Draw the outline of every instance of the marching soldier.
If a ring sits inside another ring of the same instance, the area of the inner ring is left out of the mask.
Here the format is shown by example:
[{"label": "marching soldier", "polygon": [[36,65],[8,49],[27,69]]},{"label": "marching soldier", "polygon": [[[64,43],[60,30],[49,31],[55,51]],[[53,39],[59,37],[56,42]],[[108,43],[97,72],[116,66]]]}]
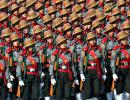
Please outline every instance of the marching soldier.
[{"label": "marching soldier", "polygon": [[55,6],[50,6],[47,8],[48,16],[49,14],[52,18],[53,19],[57,18],[56,17],[56,14],[57,10]]},{"label": "marching soldier", "polygon": [[[50,69],[51,84],[55,85],[56,84],[56,100],[64,100],[62,99],[69,100],[70,98],[70,96],[72,83],[73,77],[75,81],[78,81],[76,77],[77,77],[75,69],[72,60],[73,62],[72,57],[72,52],[71,54],[70,50],[68,50],[67,46],[67,42],[65,38],[59,35],[56,39],[56,44],[58,49],[54,52],[53,53],[51,58]],[[55,73],[57,81],[57,85],[55,79],[53,70],[54,68],[54,62],[57,61],[56,71]],[[73,71],[73,75],[72,73]]]},{"label": "marching soldier", "polygon": [[54,31],[52,27],[52,20],[51,15],[50,17],[47,13],[47,15],[43,16],[42,20],[45,26],[46,30],[49,30]]},{"label": "marching soldier", "polygon": [[53,38],[52,31],[50,30],[48,30],[44,32],[44,37],[45,45],[43,49],[42,50],[43,52],[42,57],[42,61],[43,65],[42,69],[45,74],[45,77],[43,78],[44,84],[43,91],[45,92],[41,95],[44,95],[45,100],[50,100],[50,96],[54,96],[53,95],[54,90],[50,88],[54,86],[52,85],[51,84],[49,72],[49,70],[51,59],[52,53],[54,52],[55,48],[55,46],[53,42],[54,41]]},{"label": "marching soldier", "polygon": [[[42,53],[43,49],[42,48],[44,47],[44,43],[43,38],[44,37],[43,30],[40,25],[35,25],[33,28],[32,33],[33,31],[32,35],[35,41],[36,41],[35,46],[36,50],[36,54],[38,54],[39,58],[39,65],[42,66],[43,66],[42,59],[42,55],[43,51]],[[43,83],[43,78],[45,75],[43,72],[43,70],[41,74],[40,81],[40,96],[39,94],[40,97],[38,98],[42,99],[43,97],[42,98],[43,93],[42,95],[42,89],[44,82]],[[42,70],[42,68],[40,69]]]},{"label": "marching soldier", "polygon": [[[31,38],[26,38],[24,41],[24,45],[25,51],[24,51],[21,53],[22,57],[21,55],[22,59],[18,62],[24,62],[24,67],[23,65],[24,71],[23,77],[25,84],[23,94],[23,99],[26,100],[38,100],[39,96],[39,78],[42,77],[42,73],[41,66],[39,63],[39,58],[36,53],[35,50],[36,52],[35,48],[36,49],[34,45],[35,43],[35,41]],[[22,66],[21,67],[22,69]]]},{"label": "marching soldier", "polygon": [[64,23],[68,22],[69,18],[68,20],[70,12],[68,11],[66,10],[68,9],[62,9],[60,12],[60,16],[62,19]]},{"label": "marching soldier", "polygon": [[115,32],[114,34],[114,26],[112,24],[108,24],[105,28],[105,34],[108,34],[108,37],[104,37],[102,40],[101,45],[102,50],[104,54],[103,53],[104,59],[103,57],[104,60],[106,72],[105,72],[107,77],[104,84],[105,86],[105,93],[107,93],[107,100],[112,100],[112,94],[111,90],[112,84],[112,74],[110,66],[111,58],[111,54],[113,47],[117,44],[116,40],[114,36]]},{"label": "marching soldier", "polygon": [[[74,29],[73,34],[74,39],[70,46],[71,46],[71,49],[74,54],[73,58],[74,56],[73,60],[74,58],[74,63],[73,61],[74,65],[74,66],[77,72],[78,76],[78,80],[80,81],[80,75],[79,77],[80,74],[78,68],[79,70],[79,65],[78,67],[80,60],[80,55],[82,50],[83,44],[82,38],[83,40],[82,34],[83,30],[79,27],[78,27]],[[80,85],[82,85],[77,82],[75,82],[75,86],[76,100],[78,100],[83,99],[81,97],[81,93],[80,93],[82,90],[82,86],[80,89]],[[81,79],[82,82],[85,82],[83,81],[85,80]]]},{"label": "marching soldier", "polygon": [[19,39],[20,39],[16,33],[14,33],[10,35],[11,44],[12,46],[9,52],[10,52],[9,57],[9,73],[16,78],[14,80],[12,83],[12,88],[13,92],[16,96],[21,97],[21,92],[18,96],[17,93],[21,91],[17,91],[18,89],[18,85],[22,87],[23,85],[24,87],[24,81],[23,83],[21,71],[20,69],[21,69],[18,63],[19,63],[18,60],[19,58],[20,60],[20,51],[21,53],[19,46]]},{"label": "marching soldier", "polygon": [[68,12],[71,12],[71,7],[72,9],[71,5],[72,6],[71,2],[68,0],[64,0],[62,6],[63,4],[63,8],[68,10]]},{"label": "marching soldier", "polygon": [[112,51],[111,64],[111,65],[113,76],[114,81],[116,81],[116,88],[115,86],[117,94],[116,99],[119,100],[123,100],[123,94],[125,90],[126,93],[126,99],[128,100],[130,99],[129,96],[130,91],[129,84],[130,79],[129,75],[130,71],[129,73],[130,55],[130,48],[128,44],[128,39],[127,41],[129,34],[124,32],[125,31],[122,31],[118,33],[117,37],[118,41],[118,45],[115,46]]},{"label": "marching soldier", "polygon": [[[86,80],[85,83],[84,87],[85,89],[84,88],[85,94],[85,100],[88,99],[86,100],[93,98],[93,97],[97,100],[99,97],[100,90],[101,84],[101,79],[105,80],[106,78],[105,72],[103,64],[103,61],[102,50],[96,43],[96,36],[93,32],[89,32],[87,35],[87,39],[86,37],[87,42],[87,46],[84,47],[82,52],[81,55],[79,67],[81,80]],[[83,66],[84,64],[85,68]]]}]

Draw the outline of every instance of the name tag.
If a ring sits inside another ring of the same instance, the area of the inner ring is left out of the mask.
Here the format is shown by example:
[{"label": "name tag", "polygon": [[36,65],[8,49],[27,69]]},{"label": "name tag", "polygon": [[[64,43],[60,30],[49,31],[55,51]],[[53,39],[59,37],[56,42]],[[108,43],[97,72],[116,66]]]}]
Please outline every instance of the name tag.
[{"label": "name tag", "polygon": [[30,68],[30,72],[35,72],[35,69],[34,68]]},{"label": "name tag", "polygon": [[67,69],[67,67],[66,66],[62,66],[62,69]]}]

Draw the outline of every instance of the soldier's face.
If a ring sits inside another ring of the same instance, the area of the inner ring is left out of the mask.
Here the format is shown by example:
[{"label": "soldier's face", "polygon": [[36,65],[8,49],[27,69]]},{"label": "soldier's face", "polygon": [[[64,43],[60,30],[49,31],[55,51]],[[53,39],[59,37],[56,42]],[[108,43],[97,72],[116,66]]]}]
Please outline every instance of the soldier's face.
[{"label": "soldier's face", "polygon": [[36,39],[41,39],[41,35],[39,34],[37,34],[36,37]]},{"label": "soldier's face", "polygon": [[51,23],[47,23],[46,26],[48,27],[52,27]]},{"label": "soldier's face", "polygon": [[71,31],[67,31],[66,35],[69,37],[71,36]]},{"label": "soldier's face", "polygon": [[85,5],[85,4],[83,1],[81,4],[80,2],[80,5],[83,9]]},{"label": "soldier's face", "polygon": [[117,24],[115,23],[111,24],[115,27],[117,27]]},{"label": "soldier's face", "polygon": [[53,19],[57,18],[56,17],[56,15],[54,13],[50,15],[52,18]]},{"label": "soldier's face", "polygon": [[5,41],[8,42],[10,42],[10,38],[9,37],[5,37]]},{"label": "soldier's face", "polygon": [[78,21],[74,21],[73,25],[74,24],[76,27],[78,25]]},{"label": "soldier's face", "polygon": [[91,27],[91,25],[89,24],[87,25],[85,25],[83,26],[84,30],[92,28]]},{"label": "soldier's face", "polygon": [[127,38],[125,38],[121,40],[120,43],[124,45],[127,45],[128,43],[128,42]]},{"label": "soldier's face", "polygon": [[114,32],[110,32],[107,34],[111,37],[115,36],[114,35]]},{"label": "soldier's face", "polygon": [[16,9],[13,13],[14,15],[18,15],[18,11]]},{"label": "soldier's face", "polygon": [[28,33],[29,31],[29,29],[27,27],[23,29],[23,33]]},{"label": "soldier's face", "polygon": [[63,49],[67,48],[67,44],[65,43],[64,43],[60,45],[60,48]]},{"label": "soldier's face", "polygon": [[125,29],[124,31],[129,34],[130,33],[130,29]]},{"label": "soldier's face", "polygon": [[89,44],[93,46],[96,44],[96,39],[95,38],[90,40],[89,39]]},{"label": "soldier's face", "polygon": [[67,16],[64,16],[63,19],[64,22],[67,22]]},{"label": "soldier's face", "polygon": [[47,42],[51,44],[53,42],[53,38],[49,38],[48,37]]},{"label": "soldier's face", "polygon": [[101,33],[101,28],[97,27],[99,28],[96,28],[96,32],[99,33]]},{"label": "soldier's face", "polygon": [[23,13],[22,16],[23,17],[27,17],[27,13]]},{"label": "soldier's face", "polygon": [[14,47],[18,47],[19,46],[19,42],[18,41],[14,41],[13,44]]},{"label": "soldier's face", "polygon": [[29,52],[32,52],[33,50],[32,46],[31,48],[30,46],[28,49]]},{"label": "soldier's face", "polygon": [[45,12],[43,11],[45,10],[41,9],[40,8],[39,13],[43,14]]},{"label": "soldier's face", "polygon": [[59,9],[63,8],[62,7],[62,3],[59,3],[55,6]]},{"label": "soldier's face", "polygon": [[67,8],[66,8],[68,12],[71,12],[71,8],[69,7]]},{"label": "soldier's face", "polygon": [[56,28],[58,29],[57,30],[60,32],[62,32],[62,27],[60,26]]},{"label": "soldier's face", "polygon": [[79,18],[82,17],[82,13],[80,12],[77,13],[77,14]]}]

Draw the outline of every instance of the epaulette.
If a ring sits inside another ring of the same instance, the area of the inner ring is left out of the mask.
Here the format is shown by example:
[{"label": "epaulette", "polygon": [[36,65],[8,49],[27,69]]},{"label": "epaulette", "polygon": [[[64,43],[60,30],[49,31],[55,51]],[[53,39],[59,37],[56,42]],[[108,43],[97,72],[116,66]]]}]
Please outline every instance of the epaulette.
[{"label": "epaulette", "polygon": [[71,46],[73,46],[76,42],[77,41],[73,41],[70,45]]},{"label": "epaulette", "polygon": [[88,47],[86,45],[84,48],[83,46],[83,51],[86,51],[84,52],[88,51]]},{"label": "epaulette", "polygon": [[0,47],[2,47],[6,45],[4,44],[6,43],[2,42],[0,43]]},{"label": "epaulette", "polygon": [[6,51],[6,53],[11,53],[12,52],[12,48],[10,46]]},{"label": "epaulette", "polygon": [[20,55],[23,56],[26,54],[26,50],[22,50],[24,51],[20,52]]},{"label": "epaulette", "polygon": [[40,45],[39,50],[41,50],[45,48],[45,46],[41,46]]},{"label": "epaulette", "polygon": [[105,37],[102,39],[102,43],[105,44],[107,41],[108,39],[109,38]]},{"label": "epaulette", "polygon": [[121,46],[117,45],[113,47],[113,50],[116,50]]},{"label": "epaulette", "polygon": [[101,51],[102,51],[102,48],[99,46],[97,46],[98,50]]},{"label": "epaulette", "polygon": [[59,50],[57,48],[52,54],[52,55],[56,56],[59,52]]}]

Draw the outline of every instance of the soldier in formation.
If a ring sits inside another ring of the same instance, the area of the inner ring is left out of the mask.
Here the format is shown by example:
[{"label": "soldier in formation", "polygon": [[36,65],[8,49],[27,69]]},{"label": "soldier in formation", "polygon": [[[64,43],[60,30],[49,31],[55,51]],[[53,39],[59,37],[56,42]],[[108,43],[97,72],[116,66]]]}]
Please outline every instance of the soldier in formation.
[{"label": "soldier in formation", "polygon": [[0,0],[0,100],[14,100],[18,99],[29,100],[114,100],[130,100],[129,74],[130,60],[130,0]]}]

